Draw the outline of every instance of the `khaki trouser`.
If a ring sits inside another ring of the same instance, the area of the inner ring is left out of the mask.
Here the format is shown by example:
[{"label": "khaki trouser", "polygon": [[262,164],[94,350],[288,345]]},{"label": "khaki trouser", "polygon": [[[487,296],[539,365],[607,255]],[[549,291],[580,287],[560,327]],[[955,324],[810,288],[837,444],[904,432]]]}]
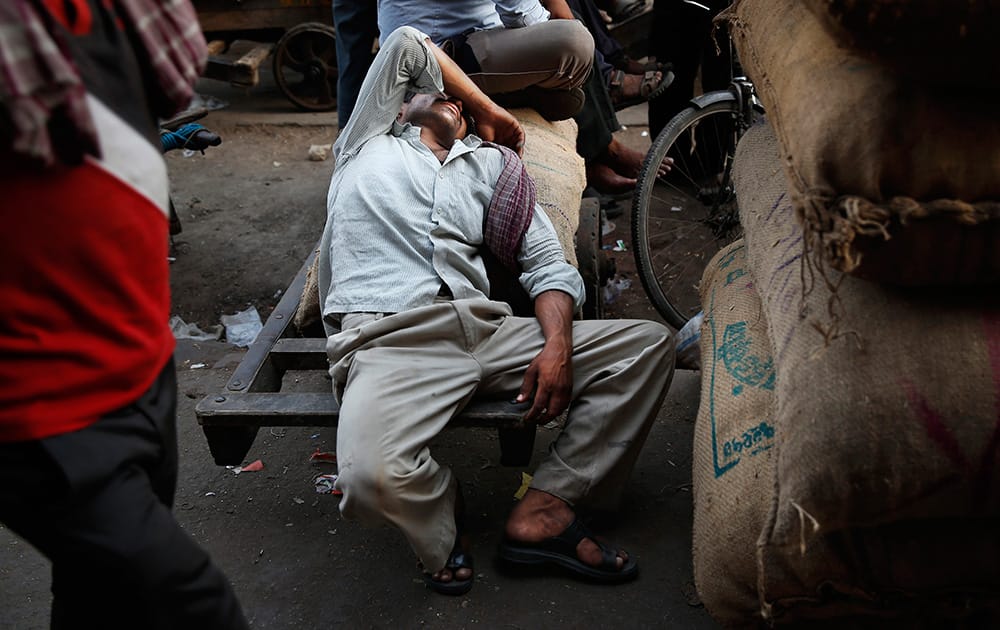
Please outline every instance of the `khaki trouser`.
[{"label": "khaki trouser", "polygon": [[[342,403],[336,444],[339,467],[338,487],[343,493],[340,508],[343,516],[378,522],[389,521],[401,529],[424,566],[431,571],[442,569],[455,542],[455,483],[451,470],[432,459],[428,445],[476,393],[513,398],[520,388],[526,368],[543,347],[544,339],[536,319],[512,317],[506,304],[484,300],[444,301],[395,315],[349,314],[342,317],[343,331],[330,337],[327,345],[334,385]],[[582,503],[608,508],[616,503],[665,394],[673,373],[674,340],[667,327],[643,320],[574,321],[573,400],[566,423],[536,471],[531,487],[553,494],[573,505]]]},{"label": "khaki trouser", "polygon": [[533,107],[549,120],[565,119],[576,115],[584,105],[583,85],[591,71],[594,60],[594,41],[586,27],[576,20],[551,20],[522,28],[510,29],[500,28],[470,33],[466,41],[480,67],[479,71],[468,71],[469,77],[485,92],[509,107],[524,106]]}]

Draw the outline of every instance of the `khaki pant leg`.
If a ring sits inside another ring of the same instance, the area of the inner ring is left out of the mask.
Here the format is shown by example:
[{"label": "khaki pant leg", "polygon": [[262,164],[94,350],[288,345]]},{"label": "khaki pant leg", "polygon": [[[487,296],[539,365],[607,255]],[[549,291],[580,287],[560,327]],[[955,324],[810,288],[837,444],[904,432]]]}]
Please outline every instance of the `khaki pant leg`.
[{"label": "khaki pant leg", "polygon": [[344,338],[360,337],[334,369],[335,378],[346,373],[337,436],[339,475],[337,486],[344,493],[339,506],[344,516],[371,522],[391,522],[402,531],[423,564],[432,573],[444,567],[455,540],[455,483],[451,470],[432,459],[428,446],[473,394],[481,376],[480,367],[467,351],[466,335],[450,305],[440,305],[363,324],[359,329],[345,329]]},{"label": "khaki pant leg", "polygon": [[530,87],[566,91],[580,88],[590,73],[594,56],[593,38],[583,25],[575,20],[552,20],[522,28],[512,29],[496,29],[471,33],[467,40],[481,68],[480,72],[470,73],[470,77],[486,94],[501,94],[520,90]]},{"label": "khaki pant leg", "polygon": [[[569,503],[608,508],[616,505],[669,386],[673,373],[675,339],[669,329],[657,323],[643,320],[574,321],[573,399],[565,426],[551,446],[549,453],[536,470],[531,487],[556,495]],[[542,348],[544,339],[536,319],[508,318],[488,342],[475,352],[486,373],[479,390],[508,394],[519,389],[527,366]]]}]

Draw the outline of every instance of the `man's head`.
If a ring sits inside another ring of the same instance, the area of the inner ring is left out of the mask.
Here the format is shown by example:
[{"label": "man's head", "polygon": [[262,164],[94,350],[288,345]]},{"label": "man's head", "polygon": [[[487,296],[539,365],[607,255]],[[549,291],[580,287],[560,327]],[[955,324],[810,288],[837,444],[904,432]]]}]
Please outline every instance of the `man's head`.
[{"label": "man's head", "polygon": [[440,142],[447,145],[457,139],[464,138],[469,132],[469,124],[463,114],[463,104],[461,100],[442,94],[427,94],[407,93],[403,105],[397,118],[401,123],[407,122],[431,130]]}]

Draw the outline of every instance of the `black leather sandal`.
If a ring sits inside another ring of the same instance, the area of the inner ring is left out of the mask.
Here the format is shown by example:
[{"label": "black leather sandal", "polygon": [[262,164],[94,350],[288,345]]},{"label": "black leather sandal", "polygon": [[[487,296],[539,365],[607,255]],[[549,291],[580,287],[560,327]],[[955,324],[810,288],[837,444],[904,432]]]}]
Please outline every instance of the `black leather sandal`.
[{"label": "black leather sandal", "polygon": [[[515,541],[505,537],[499,547],[499,555],[502,560],[519,565],[555,564],[568,570],[577,576],[600,583],[620,583],[634,579],[638,574],[638,564],[630,557],[619,570],[617,565],[618,551],[600,540],[580,521],[574,517],[573,522],[559,535],[534,543]],[[582,562],[577,556],[577,546],[582,539],[591,539],[602,551],[602,562],[596,567]]]}]

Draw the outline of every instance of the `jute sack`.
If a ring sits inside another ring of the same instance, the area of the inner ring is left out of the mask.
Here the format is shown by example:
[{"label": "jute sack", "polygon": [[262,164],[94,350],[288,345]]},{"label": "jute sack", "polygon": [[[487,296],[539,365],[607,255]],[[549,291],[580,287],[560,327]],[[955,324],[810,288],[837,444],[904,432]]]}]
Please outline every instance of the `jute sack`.
[{"label": "jute sack", "polygon": [[[582,195],[586,182],[584,161],[576,152],[577,125],[573,120],[547,121],[533,109],[522,108],[510,110],[525,130],[525,144],[522,159],[526,169],[536,184],[536,202],[543,208],[554,227],[567,261],[574,266],[578,266],[575,245],[575,237],[579,224],[579,212]],[[293,320],[300,331],[321,320],[316,269],[318,256],[309,271],[309,275]]]},{"label": "jute sack", "polygon": [[1000,78],[1000,66],[997,62],[995,43],[996,34],[1000,31],[1000,0],[959,1],[955,0],[805,0],[803,4],[816,14],[835,37],[846,46],[854,48],[874,60],[885,63],[914,81],[954,89],[969,88],[980,94],[984,90],[997,91]]},{"label": "jute sack", "polygon": [[700,345],[702,366],[701,399],[695,426],[693,453],[693,486],[694,508],[693,543],[694,579],[701,600],[710,614],[723,625],[734,627],[753,627],[762,620],[757,593],[756,543],[772,503],[775,435],[774,424],[775,374],[771,346],[760,303],[747,269],[745,244],[740,239],[718,253],[707,266],[700,287],[704,314]]},{"label": "jute sack", "polygon": [[852,607],[873,615],[881,609],[932,607],[935,614],[947,615],[950,601],[997,603],[1000,591],[1000,294],[985,290],[918,290],[887,287],[842,275],[835,293],[823,283],[813,282],[803,262],[803,233],[789,199],[777,142],[769,126],[757,125],[746,133],[737,148],[733,171],[750,270],[763,307],[775,353],[777,454],[775,503],[759,542],[760,593],[766,614],[775,619],[783,615],[844,614]]},{"label": "jute sack", "polygon": [[940,94],[900,77],[888,68],[841,47],[816,16],[797,0],[737,0],[725,14],[745,71],[755,83],[779,141],[792,202],[805,227],[810,258],[819,270],[835,269],[884,282],[907,285],[944,285],[1000,282],[1000,177],[1000,122],[992,100],[970,98],[967,93]]},{"label": "jute sack", "polygon": [[569,264],[577,266],[575,237],[579,222],[579,211],[583,191],[586,185],[586,177],[584,159],[576,153],[577,124],[572,119],[560,121],[546,121],[535,109],[519,108],[510,111],[521,124],[525,133],[525,143],[522,159],[527,171],[535,182],[537,202],[544,210],[554,226]]}]

